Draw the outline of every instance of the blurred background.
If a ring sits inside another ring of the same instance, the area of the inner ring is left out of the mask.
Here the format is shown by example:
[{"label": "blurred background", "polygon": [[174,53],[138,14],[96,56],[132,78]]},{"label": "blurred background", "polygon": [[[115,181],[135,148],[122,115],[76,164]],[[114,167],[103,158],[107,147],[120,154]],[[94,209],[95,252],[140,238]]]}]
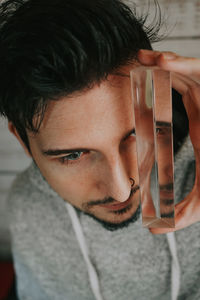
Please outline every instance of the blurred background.
[{"label": "blurred background", "polygon": [[[16,174],[27,167],[30,163],[30,159],[25,154],[15,138],[8,132],[6,119],[0,118],[0,300],[5,299],[15,299],[14,290],[10,287],[13,287],[14,274],[12,264],[12,258],[10,250],[10,242],[8,226],[8,215],[6,205],[6,198],[11,184]],[[167,37],[160,42],[153,44],[153,49],[173,51],[186,56],[200,57],[200,0],[158,0],[163,17],[164,23],[161,32]],[[149,0],[123,0],[132,7],[136,4],[136,8],[139,14],[149,10],[149,17],[146,24],[151,23],[155,16],[155,8],[153,0],[147,1]]]}]

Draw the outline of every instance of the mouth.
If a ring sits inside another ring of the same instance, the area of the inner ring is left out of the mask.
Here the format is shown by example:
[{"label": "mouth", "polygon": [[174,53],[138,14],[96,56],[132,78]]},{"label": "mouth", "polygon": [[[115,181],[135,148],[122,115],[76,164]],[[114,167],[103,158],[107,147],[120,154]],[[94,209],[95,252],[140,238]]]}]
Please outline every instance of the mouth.
[{"label": "mouth", "polygon": [[173,204],[174,198],[174,193],[172,192],[165,192],[161,191],[160,194],[160,198],[162,202],[166,205],[168,205]]},{"label": "mouth", "polygon": [[115,211],[121,210],[127,207],[130,203],[132,199],[132,197],[137,191],[138,189],[139,191],[139,186],[137,185],[134,189],[133,188],[130,196],[126,201],[122,202],[118,202],[116,201],[115,203],[111,204],[105,204],[99,205],[102,207],[106,208],[110,210]]}]

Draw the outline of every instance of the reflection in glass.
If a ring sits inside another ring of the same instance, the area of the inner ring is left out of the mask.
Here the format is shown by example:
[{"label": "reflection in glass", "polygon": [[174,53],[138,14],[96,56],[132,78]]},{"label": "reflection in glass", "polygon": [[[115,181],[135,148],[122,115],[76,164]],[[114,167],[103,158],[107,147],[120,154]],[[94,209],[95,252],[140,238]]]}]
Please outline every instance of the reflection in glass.
[{"label": "reflection in glass", "polygon": [[138,167],[140,190],[143,225],[147,227],[174,227],[174,177],[173,154],[172,112],[171,81],[170,72],[156,68],[142,67],[137,67],[131,71],[131,84],[132,96],[134,104],[134,114],[136,135]]}]

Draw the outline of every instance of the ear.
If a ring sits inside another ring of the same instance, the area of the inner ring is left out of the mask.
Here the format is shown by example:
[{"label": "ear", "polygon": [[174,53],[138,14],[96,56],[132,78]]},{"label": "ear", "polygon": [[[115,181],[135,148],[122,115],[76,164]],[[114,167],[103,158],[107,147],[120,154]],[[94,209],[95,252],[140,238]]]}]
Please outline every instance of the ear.
[{"label": "ear", "polygon": [[18,131],[17,131],[15,126],[14,126],[12,122],[8,122],[8,128],[11,133],[15,136],[21,145],[25,152],[27,156],[32,157],[31,154],[22,140],[19,134],[18,135]]}]

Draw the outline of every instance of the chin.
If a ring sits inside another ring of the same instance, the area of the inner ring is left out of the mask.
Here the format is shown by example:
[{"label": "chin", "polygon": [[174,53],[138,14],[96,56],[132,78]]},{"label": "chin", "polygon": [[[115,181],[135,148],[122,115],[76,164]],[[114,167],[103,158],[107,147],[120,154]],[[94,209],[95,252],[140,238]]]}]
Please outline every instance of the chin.
[{"label": "chin", "polygon": [[[141,209],[140,205],[131,213],[132,204],[131,207],[127,207],[121,210],[116,211],[112,212],[114,211],[109,212],[110,218],[109,220],[106,220],[102,218],[98,217],[93,214],[89,212],[81,212],[89,216],[95,220],[99,223],[106,229],[110,231],[115,231],[127,227],[131,224],[136,222],[139,218],[141,214]],[[111,215],[112,213],[112,217]]]}]

